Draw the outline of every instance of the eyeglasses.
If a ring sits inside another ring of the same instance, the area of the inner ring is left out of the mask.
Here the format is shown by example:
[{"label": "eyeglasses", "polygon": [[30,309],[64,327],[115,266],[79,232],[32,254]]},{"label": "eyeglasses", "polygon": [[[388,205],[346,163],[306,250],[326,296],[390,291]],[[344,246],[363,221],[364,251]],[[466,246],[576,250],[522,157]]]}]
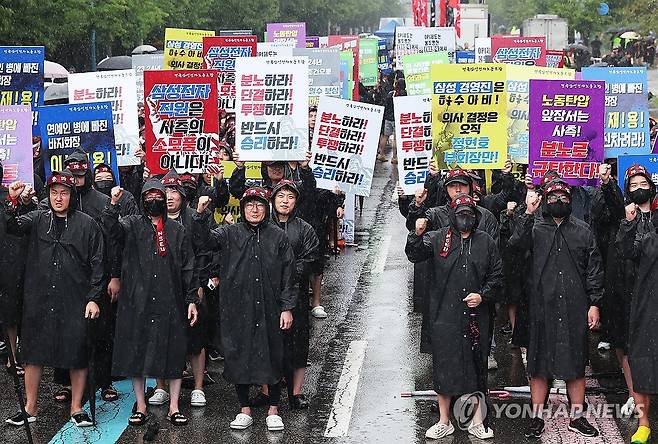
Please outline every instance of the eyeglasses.
[{"label": "eyeglasses", "polygon": [[249,202],[245,204],[245,209],[252,210],[252,209],[263,210],[265,209],[265,204],[257,202]]},{"label": "eyeglasses", "polygon": [[564,203],[568,203],[571,201],[570,200],[569,196],[565,195],[552,195],[547,198],[547,202],[550,203],[556,203],[560,201]]}]

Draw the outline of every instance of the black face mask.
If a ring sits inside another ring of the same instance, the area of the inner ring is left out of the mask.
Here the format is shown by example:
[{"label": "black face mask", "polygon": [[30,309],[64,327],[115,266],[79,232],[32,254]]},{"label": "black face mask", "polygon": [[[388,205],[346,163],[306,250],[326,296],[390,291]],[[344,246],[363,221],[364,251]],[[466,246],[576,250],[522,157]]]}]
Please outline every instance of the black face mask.
[{"label": "black face mask", "polygon": [[108,196],[110,196],[112,188],[114,187],[114,181],[112,180],[102,180],[100,181],[96,181],[95,184],[95,188],[100,192]]},{"label": "black face mask", "polygon": [[156,199],[144,201],[143,205],[145,210],[148,215],[157,217],[158,216],[163,216],[166,211],[166,201],[163,199]]},{"label": "black face mask", "polygon": [[629,193],[630,200],[634,203],[639,205],[648,202],[651,198],[651,190],[649,189],[639,188]]},{"label": "black face mask", "polygon": [[556,218],[563,218],[571,214],[572,210],[571,202],[567,203],[559,201],[554,203],[548,203],[546,207],[549,215]]},{"label": "black face mask", "polygon": [[460,213],[455,215],[456,223],[456,227],[458,231],[463,233],[472,231],[475,225],[476,219],[475,214],[464,213]]}]

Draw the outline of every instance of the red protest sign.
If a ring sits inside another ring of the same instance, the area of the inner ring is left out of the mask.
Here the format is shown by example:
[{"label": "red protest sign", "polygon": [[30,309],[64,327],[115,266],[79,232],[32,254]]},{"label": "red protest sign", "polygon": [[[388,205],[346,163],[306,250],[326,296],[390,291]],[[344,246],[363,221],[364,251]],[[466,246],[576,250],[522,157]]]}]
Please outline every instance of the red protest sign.
[{"label": "red protest sign", "polygon": [[546,40],[545,36],[529,37],[505,36],[493,36],[491,39],[491,48],[492,62],[497,63],[503,63],[533,66],[546,66]]},{"label": "red protest sign", "polygon": [[162,174],[173,168],[180,172],[202,173],[218,145],[219,135],[217,81],[217,72],[213,70],[186,70],[176,71],[144,71],[145,103],[145,130],[146,164],[152,174]]},{"label": "red protest sign", "polygon": [[328,38],[328,47],[333,48],[338,48],[342,50],[352,50],[354,59],[353,75],[354,87],[352,94],[352,99],[355,101],[359,101],[359,93],[358,89],[359,79],[359,36],[331,35]]}]

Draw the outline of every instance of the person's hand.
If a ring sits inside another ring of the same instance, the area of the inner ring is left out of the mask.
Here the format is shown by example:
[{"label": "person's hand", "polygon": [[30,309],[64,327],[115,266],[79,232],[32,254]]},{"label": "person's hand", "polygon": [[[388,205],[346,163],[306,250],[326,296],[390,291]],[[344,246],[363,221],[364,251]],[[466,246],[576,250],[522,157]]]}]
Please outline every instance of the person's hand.
[{"label": "person's hand", "polygon": [[470,293],[463,300],[467,305],[470,308],[474,308],[478,306],[482,302],[482,298],[480,294],[474,293]]},{"label": "person's hand", "polygon": [[633,221],[637,215],[637,211],[638,205],[634,203],[631,203],[625,207],[626,220],[629,221]]},{"label": "person's hand", "polygon": [[188,306],[188,319],[190,322],[190,326],[194,326],[196,323],[198,319],[198,314],[197,307],[195,303],[190,303]]},{"label": "person's hand", "polygon": [[591,306],[588,311],[588,325],[590,330],[596,328],[599,323],[600,317],[599,308],[595,306]]},{"label": "person's hand", "polygon": [[416,190],[415,195],[415,206],[420,207],[425,201],[427,199],[428,193],[427,189],[423,188],[420,188]]},{"label": "person's hand", "polygon": [[144,166],[143,173],[143,181],[146,182],[151,176],[150,170],[148,167]]},{"label": "person's hand", "polygon": [[233,153],[233,160],[236,166],[236,168],[240,169],[244,168],[245,164],[245,162],[243,162],[239,161],[239,153],[236,149]]},{"label": "person's hand", "polygon": [[342,219],[344,216],[344,208],[340,207],[338,207],[336,213],[336,215],[338,219]]},{"label": "person's hand", "polygon": [[399,181],[396,186],[396,191],[399,198],[401,198],[405,196],[403,188],[400,186]]},{"label": "person's hand", "polygon": [[8,191],[9,197],[13,200],[17,200],[21,195],[24,190],[25,190],[26,186],[22,181],[15,181],[9,185]]},{"label": "person's hand", "polygon": [[539,207],[542,199],[542,196],[537,193],[533,192],[529,190],[526,195],[526,214],[533,215]]},{"label": "person's hand", "polygon": [[117,186],[112,188],[111,193],[111,204],[114,205],[118,204],[118,203],[122,197],[124,192],[123,188]]},{"label": "person's hand", "polygon": [[203,214],[208,207],[210,203],[211,200],[209,196],[201,196],[199,199],[197,206],[197,213],[199,214]]},{"label": "person's hand", "polygon": [[206,169],[207,173],[212,175],[213,176],[215,180],[222,181],[224,178],[224,167],[222,163],[220,162],[221,163],[211,164],[207,164]]},{"label": "person's hand", "polygon": [[107,292],[110,297],[111,302],[113,303],[117,301],[118,299],[120,287],[120,279],[115,277],[111,278],[109,283],[108,284],[107,288]]},{"label": "person's hand", "polygon": [[429,172],[431,176],[437,176],[440,172],[434,160],[431,160],[429,166]]},{"label": "person's hand", "polygon": [[416,235],[419,236],[423,235],[425,231],[427,228],[428,223],[428,219],[426,218],[420,218],[416,220],[415,231]]},{"label": "person's hand", "polygon": [[281,313],[280,320],[280,328],[283,330],[287,330],[291,328],[293,321],[293,317],[292,313],[289,309],[288,311],[284,311]]},{"label": "person's hand", "polygon": [[530,174],[526,174],[524,179],[524,183],[525,183],[527,189],[531,190],[536,188],[536,187],[533,182],[532,175]]},{"label": "person's hand", "polygon": [[28,184],[26,184],[26,185],[20,196],[20,199],[22,203],[26,205],[29,204],[32,199],[36,194],[35,190],[33,189],[32,185]]},{"label": "person's hand", "polygon": [[201,303],[203,301],[204,295],[204,291],[202,287],[199,287],[197,291],[197,294],[199,303]]},{"label": "person's hand", "polygon": [[517,206],[517,203],[513,201],[512,202],[508,202],[507,205],[506,212],[508,216],[512,216],[513,213]]},{"label": "person's hand", "polygon": [[309,164],[312,158],[312,153],[309,151],[308,150],[305,154],[306,159],[304,161],[300,161],[299,164],[300,167],[304,169],[308,169],[309,168]]},{"label": "person's hand", "polygon": [[332,193],[333,193],[340,196],[345,194],[337,184],[332,191]]},{"label": "person's hand", "polygon": [[510,159],[507,159],[505,163],[505,165],[501,172],[503,173],[501,174],[510,174],[512,171],[513,165]]},{"label": "person's hand", "polygon": [[100,313],[100,309],[98,305],[94,301],[90,301],[86,306],[85,311],[85,318],[88,319],[96,319],[99,317]]},{"label": "person's hand", "polygon": [[138,158],[139,158],[142,164],[145,163],[145,159],[146,155],[145,151],[140,147],[136,148],[135,149],[133,155]]},{"label": "person's hand", "polygon": [[612,166],[604,163],[600,165],[599,170],[599,177],[601,180],[603,184],[607,184],[609,182],[611,175]]},{"label": "person's hand", "polygon": [[235,223],[235,219],[234,219],[232,214],[228,212],[224,219],[224,222],[227,224],[231,225]]}]

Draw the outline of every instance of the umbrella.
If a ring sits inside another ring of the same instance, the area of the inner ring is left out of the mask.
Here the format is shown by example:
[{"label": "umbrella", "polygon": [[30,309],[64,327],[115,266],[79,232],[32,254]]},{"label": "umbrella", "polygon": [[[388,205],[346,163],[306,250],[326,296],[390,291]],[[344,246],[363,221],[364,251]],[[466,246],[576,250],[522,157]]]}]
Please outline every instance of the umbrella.
[{"label": "umbrella", "polygon": [[[488,405],[487,394],[487,371],[482,356],[482,352],[480,344],[480,326],[477,317],[477,311],[473,308],[469,308],[469,321],[467,325],[467,332],[470,339],[477,381],[478,390],[483,394],[483,398],[481,401]],[[488,422],[489,416],[485,414],[483,421],[485,428],[488,428]],[[483,406],[478,406],[479,409],[483,409]],[[487,408],[485,412],[489,411]]]},{"label": "umbrella", "polygon": [[633,40],[637,40],[641,39],[641,37],[637,32],[633,31],[627,31],[620,35],[620,38],[624,39]]},{"label": "umbrella", "polygon": [[141,45],[132,50],[132,55],[139,54],[146,54],[155,53],[158,49],[150,45]]},{"label": "umbrella", "polygon": [[96,340],[96,327],[93,319],[87,319],[87,343],[89,358],[88,364],[87,385],[92,423],[95,428],[96,425],[96,389],[95,366]]},{"label": "umbrella", "polygon": [[114,56],[112,57],[107,57],[97,64],[97,69],[100,71],[108,71],[115,70],[132,69],[132,60],[130,56]]},{"label": "umbrella", "polygon": [[50,79],[63,78],[67,78],[69,74],[68,70],[61,65],[57,63],[50,61],[46,60],[44,63],[44,78]]},{"label": "umbrella", "polygon": [[29,444],[33,444],[33,439],[29,423],[27,420],[27,414],[25,408],[23,393],[21,386],[21,382],[16,369],[16,360],[12,348],[10,344],[9,337],[6,331],[6,327],[2,326],[0,331],[4,334],[0,338],[7,344],[9,364],[10,365],[9,369],[13,375],[14,387],[19,403],[20,411],[23,415],[25,419],[23,424],[25,428],[27,441]]},{"label": "umbrella", "polygon": [[44,101],[48,104],[54,104],[48,102],[65,101],[62,103],[68,103],[68,83],[54,83],[45,88],[44,94]]},{"label": "umbrella", "polygon": [[567,50],[579,50],[588,51],[589,49],[588,47],[581,43],[571,43],[567,48]]}]

